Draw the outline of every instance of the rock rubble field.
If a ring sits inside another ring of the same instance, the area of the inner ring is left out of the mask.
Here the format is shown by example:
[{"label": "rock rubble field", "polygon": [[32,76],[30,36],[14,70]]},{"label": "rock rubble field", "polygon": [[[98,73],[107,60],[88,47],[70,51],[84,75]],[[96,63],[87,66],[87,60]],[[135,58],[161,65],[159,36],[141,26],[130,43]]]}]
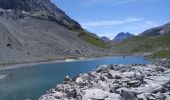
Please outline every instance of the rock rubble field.
[{"label": "rock rubble field", "polygon": [[170,100],[170,69],[160,66],[152,64],[133,64],[131,65],[101,65],[99,66],[94,70],[88,73],[81,74],[77,77],[71,78],[68,76],[66,76],[62,84],[59,84],[54,88],[50,90],[44,95],[39,98],[39,100]]}]

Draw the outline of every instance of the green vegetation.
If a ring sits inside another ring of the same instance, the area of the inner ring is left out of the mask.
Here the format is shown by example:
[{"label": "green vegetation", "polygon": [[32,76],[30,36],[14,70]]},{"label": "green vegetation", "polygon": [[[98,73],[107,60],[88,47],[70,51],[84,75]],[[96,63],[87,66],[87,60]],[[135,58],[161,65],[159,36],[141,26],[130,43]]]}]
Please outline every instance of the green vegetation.
[{"label": "green vegetation", "polygon": [[94,36],[92,36],[92,34],[88,32],[87,32],[84,30],[74,26],[75,25],[67,24],[67,25],[60,22],[54,17],[52,16],[48,16],[48,20],[51,21],[56,22],[63,26],[64,26],[70,30],[80,33],[77,35],[85,41],[95,46],[107,49],[111,48],[110,47],[106,45],[103,41],[102,39],[101,41],[101,39]]},{"label": "green vegetation", "polygon": [[170,50],[163,50],[156,52],[150,55],[150,58],[170,58]]},{"label": "green vegetation", "polygon": [[149,52],[153,52],[161,50],[164,50],[170,48],[170,36],[154,36],[146,37],[142,37],[136,36],[138,37],[133,37],[126,40],[120,43],[118,43],[114,45],[113,44],[113,49],[120,52],[125,53],[134,53]]},{"label": "green vegetation", "polygon": [[85,41],[95,46],[107,49],[111,49],[110,48],[105,42],[104,44],[104,41],[99,38],[98,38],[94,36],[92,36],[92,34],[87,32],[83,30],[80,30],[78,36],[84,40]]}]

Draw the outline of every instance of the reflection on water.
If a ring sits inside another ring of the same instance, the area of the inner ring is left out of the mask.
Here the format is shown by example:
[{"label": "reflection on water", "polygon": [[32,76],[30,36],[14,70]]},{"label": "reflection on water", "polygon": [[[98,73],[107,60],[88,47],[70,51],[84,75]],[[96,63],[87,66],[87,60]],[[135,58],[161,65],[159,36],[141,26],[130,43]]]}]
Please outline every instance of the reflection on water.
[{"label": "reflection on water", "polygon": [[0,75],[0,80],[5,78],[7,76],[5,75]]}]

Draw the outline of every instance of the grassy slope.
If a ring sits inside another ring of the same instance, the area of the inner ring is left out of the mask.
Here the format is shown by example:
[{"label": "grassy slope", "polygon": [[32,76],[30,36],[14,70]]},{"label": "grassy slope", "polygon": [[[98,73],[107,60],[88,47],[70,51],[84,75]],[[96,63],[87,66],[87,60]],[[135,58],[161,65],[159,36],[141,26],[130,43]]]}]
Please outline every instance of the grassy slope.
[{"label": "grassy slope", "polygon": [[74,27],[74,25],[68,24],[70,25],[66,25],[62,23],[61,22],[60,24],[56,18],[52,16],[48,16],[47,20],[48,19],[50,21],[56,22],[63,26],[64,26],[70,30],[75,31],[79,33],[78,36],[84,40],[85,41],[93,45],[101,48],[110,49],[110,47],[106,45],[103,41],[103,40],[100,39],[96,37],[91,35],[91,33],[85,31],[85,30],[77,28],[78,27]]},{"label": "grassy slope", "polygon": [[170,50],[160,50],[162,51],[155,52],[149,56],[152,58],[170,58]]},{"label": "grassy slope", "polygon": [[126,40],[120,43],[116,44],[113,46],[113,50],[114,50],[124,53],[135,53],[148,52],[152,52],[168,49],[170,49],[170,36],[154,36],[152,37],[133,37]]},{"label": "grassy slope", "polygon": [[81,32],[80,30],[78,36],[81,38],[85,41],[93,45],[101,48],[110,49],[110,47],[105,43],[104,42],[104,41],[99,38],[96,37],[91,35],[91,34],[85,31],[81,30]]}]

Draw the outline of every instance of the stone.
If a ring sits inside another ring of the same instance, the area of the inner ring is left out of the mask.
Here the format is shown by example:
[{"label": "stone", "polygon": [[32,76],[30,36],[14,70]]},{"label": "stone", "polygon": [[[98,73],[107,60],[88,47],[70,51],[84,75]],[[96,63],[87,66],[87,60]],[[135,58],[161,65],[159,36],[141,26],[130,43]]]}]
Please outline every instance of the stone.
[{"label": "stone", "polygon": [[[55,100],[54,97],[59,99],[60,100],[170,100],[170,94],[169,90],[170,86],[170,70],[162,71],[157,72],[156,68],[158,67],[153,65],[148,64],[146,65],[135,64],[133,65],[123,65],[119,70],[119,65],[112,65],[113,67],[112,69],[108,68],[106,67],[108,66],[100,66],[98,69],[98,74],[95,70],[89,73],[80,74],[80,76],[76,78],[74,78],[74,81],[68,81],[68,83],[67,84],[63,84],[57,85],[56,89],[51,89],[48,93],[42,97],[47,98],[51,98],[49,99],[39,99],[42,100]],[[63,95],[55,96],[56,92],[58,92],[62,94]],[[68,80],[71,78],[67,77],[65,78]],[[122,73],[122,67],[124,71]],[[147,76],[149,74],[152,76]],[[105,72],[108,71],[107,73]]]},{"label": "stone", "polygon": [[135,73],[136,72],[131,71],[129,72],[125,72],[123,73],[124,77],[129,78],[134,77]]},{"label": "stone", "polygon": [[168,90],[166,91],[170,91],[170,81],[167,82],[167,83],[162,86],[166,89]]},{"label": "stone", "polygon": [[84,82],[83,78],[82,77],[78,77],[75,82],[77,83],[81,83]]},{"label": "stone", "polygon": [[121,95],[122,96],[124,100],[137,100],[137,98],[136,94],[130,91],[125,90],[121,90],[120,96]]},{"label": "stone", "polygon": [[104,99],[107,100],[123,100],[120,95],[121,94],[111,93],[110,93],[108,97]]},{"label": "stone", "polygon": [[77,97],[77,93],[76,89],[73,89],[68,92],[67,93],[67,97],[70,98],[72,97],[75,98]]},{"label": "stone", "polygon": [[102,100],[103,98],[103,100],[108,97],[110,93],[106,91],[104,91],[100,89],[87,89],[89,90],[85,90],[85,95],[83,95],[82,100],[86,100],[90,99],[95,100]]},{"label": "stone", "polygon": [[109,72],[108,72],[111,76],[112,78],[121,79],[121,75],[122,75],[119,71],[109,70]]},{"label": "stone", "polygon": [[67,82],[73,81],[72,80],[69,76],[65,76],[64,81],[64,82],[68,83]]},{"label": "stone", "polygon": [[96,72],[98,73],[102,72],[106,72],[108,67],[107,65],[101,65],[97,67]]},{"label": "stone", "polygon": [[119,86],[115,86],[110,88],[110,93],[118,93],[117,89],[121,87]]},{"label": "stone", "polygon": [[152,94],[146,94],[147,99],[150,100],[156,100],[156,97]]},{"label": "stone", "polygon": [[140,85],[140,81],[138,80],[130,80],[132,81],[128,81],[127,84],[129,87],[139,87]]},{"label": "stone", "polygon": [[146,98],[145,94],[140,94],[138,95],[137,96],[138,100],[147,100],[147,96]]}]

